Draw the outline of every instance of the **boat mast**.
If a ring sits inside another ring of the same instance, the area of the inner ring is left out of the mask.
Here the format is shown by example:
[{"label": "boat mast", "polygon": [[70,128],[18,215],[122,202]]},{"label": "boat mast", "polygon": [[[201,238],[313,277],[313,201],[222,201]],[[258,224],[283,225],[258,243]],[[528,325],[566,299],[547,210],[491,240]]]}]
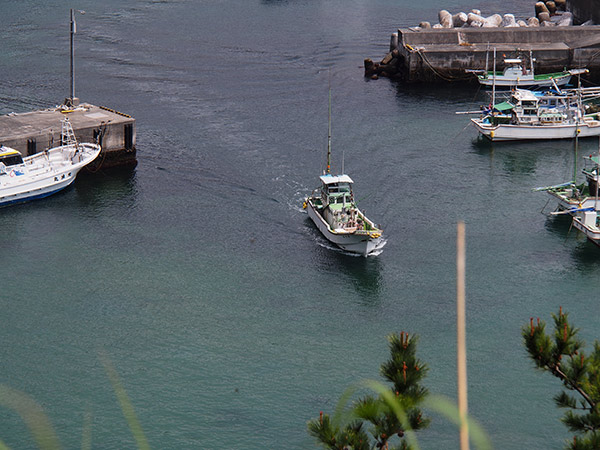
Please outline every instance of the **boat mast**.
[{"label": "boat mast", "polygon": [[495,92],[496,72],[496,47],[494,47],[493,60],[493,71],[492,98],[492,110],[495,104]]},{"label": "boat mast", "polygon": [[531,75],[534,76],[534,60],[532,55],[532,51],[530,48],[530,59]]},{"label": "boat mast", "polygon": [[327,159],[327,163],[326,174],[330,174],[331,149],[331,95],[331,87],[329,90],[329,97],[328,118],[328,138]]},{"label": "boat mast", "polygon": [[[573,184],[576,184],[577,166],[578,144],[578,137],[580,132],[579,125],[580,115],[582,112],[583,106],[581,100],[581,91],[580,76],[578,76],[577,104],[576,113],[576,119],[575,142],[575,156],[574,167],[573,180]],[[570,101],[569,100],[569,96],[567,96],[567,104],[569,105]]]},{"label": "boat mast", "polygon": [[599,138],[598,161],[598,162],[596,166],[596,180],[595,205],[594,209],[596,213],[597,216],[598,214],[598,196],[599,192],[600,174],[600,136]]}]

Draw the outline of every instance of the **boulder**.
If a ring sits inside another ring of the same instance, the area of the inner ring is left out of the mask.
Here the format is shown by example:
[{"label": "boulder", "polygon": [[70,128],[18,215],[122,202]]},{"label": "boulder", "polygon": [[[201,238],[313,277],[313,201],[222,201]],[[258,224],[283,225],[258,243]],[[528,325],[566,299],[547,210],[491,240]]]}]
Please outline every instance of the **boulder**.
[{"label": "boulder", "polygon": [[557,9],[556,5],[554,1],[546,1],[546,3],[545,4],[550,14],[550,15],[554,15],[556,13]]},{"label": "boulder", "polygon": [[542,12],[538,14],[538,18],[540,23],[541,24],[545,22],[550,22],[550,16],[548,12]]},{"label": "boulder", "polygon": [[548,20],[549,21],[544,21],[540,23],[540,26],[543,27],[552,27],[556,26],[556,24]]},{"label": "boulder", "polygon": [[385,65],[389,64],[393,57],[391,52],[390,52],[382,59],[381,64],[381,65]]},{"label": "boulder", "polygon": [[467,22],[470,26],[475,27],[481,27],[485,21],[486,19],[480,15],[473,13],[469,13]]},{"label": "boulder", "polygon": [[452,16],[453,26],[456,28],[462,27],[467,23],[468,19],[467,13],[461,12]]},{"label": "boulder", "polygon": [[501,26],[503,18],[498,14],[494,14],[494,15],[487,17],[484,22],[483,27],[497,27]]},{"label": "boulder", "polygon": [[447,10],[441,10],[438,15],[439,19],[439,23],[445,28],[451,28],[453,27],[452,16]]},{"label": "boulder", "polygon": [[419,27],[423,29],[430,29],[431,27],[431,26],[430,22],[426,21],[424,21],[419,23]]},{"label": "boulder", "polygon": [[530,27],[538,27],[540,26],[540,22],[538,18],[536,17],[531,17],[527,19],[527,26]]},{"label": "boulder", "polygon": [[392,51],[397,50],[399,45],[398,40],[398,34],[399,33],[396,32],[392,33],[390,41],[390,51]]},{"label": "boulder", "polygon": [[513,14],[505,14],[503,17],[501,25],[503,27],[515,27],[519,26],[517,23],[515,18]]},{"label": "boulder", "polygon": [[444,27],[440,24],[438,23],[432,26],[433,29],[439,29]]},{"label": "boulder", "polygon": [[477,9],[473,9],[472,8],[471,13],[481,16],[482,15],[481,10]]},{"label": "boulder", "polygon": [[557,10],[562,11],[566,11],[566,0],[554,0],[554,2],[557,8]]},{"label": "boulder", "polygon": [[543,12],[549,13],[547,12],[549,12],[547,7],[546,7],[545,3],[540,1],[535,4],[535,12],[537,17],[539,18],[539,14]]},{"label": "boulder", "polygon": [[522,27],[528,27],[528,24],[523,20],[518,20],[517,22],[517,26]]}]

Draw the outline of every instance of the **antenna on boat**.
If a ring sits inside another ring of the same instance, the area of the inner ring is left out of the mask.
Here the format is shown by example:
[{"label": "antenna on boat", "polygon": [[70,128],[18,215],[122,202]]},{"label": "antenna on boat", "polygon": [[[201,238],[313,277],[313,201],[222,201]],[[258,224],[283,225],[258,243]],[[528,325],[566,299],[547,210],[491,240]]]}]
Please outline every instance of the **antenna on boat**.
[{"label": "antenna on boat", "polygon": [[329,95],[328,118],[328,137],[327,158],[327,162],[326,173],[330,175],[331,157],[331,103],[331,86],[329,86]]}]

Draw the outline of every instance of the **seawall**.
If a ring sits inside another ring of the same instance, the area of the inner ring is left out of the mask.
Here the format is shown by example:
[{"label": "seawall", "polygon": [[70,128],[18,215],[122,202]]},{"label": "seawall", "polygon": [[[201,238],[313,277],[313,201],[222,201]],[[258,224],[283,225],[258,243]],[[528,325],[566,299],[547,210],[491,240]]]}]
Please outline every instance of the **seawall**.
[{"label": "seawall", "polygon": [[535,62],[535,72],[539,73],[560,71],[566,68],[586,68],[590,70],[587,79],[595,82],[600,81],[600,25],[591,26],[544,27],[530,28],[525,27],[503,28],[460,28],[430,29],[414,28],[400,29],[392,35],[389,54],[377,65],[369,59],[365,60],[365,75],[370,77],[385,76],[409,83],[422,82],[475,81],[474,75],[466,73],[466,69],[484,69],[488,59],[488,67],[492,70],[492,55],[494,47],[498,53],[497,65],[499,71],[503,66],[503,54],[507,57],[516,57],[519,53],[528,56],[531,49]]}]

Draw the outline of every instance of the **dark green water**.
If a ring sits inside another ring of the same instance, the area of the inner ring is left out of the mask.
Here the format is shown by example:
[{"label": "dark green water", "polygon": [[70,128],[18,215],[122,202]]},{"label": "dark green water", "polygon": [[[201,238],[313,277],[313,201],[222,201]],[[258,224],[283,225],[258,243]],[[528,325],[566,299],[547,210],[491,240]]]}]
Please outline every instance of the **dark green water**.
[{"label": "dark green water", "polygon": [[[92,448],[134,448],[134,443],[98,355],[104,349],[118,371],[152,448],[252,449],[315,448],[305,424],[322,410],[331,413],[344,388],[365,378],[378,379],[378,369],[388,353],[385,335],[406,330],[420,335],[419,356],[431,366],[425,383],[432,393],[455,397],[455,223],[467,222],[467,319],[469,408],[499,449],[560,448],[568,436],[551,398],[561,387],[548,375],[534,372],[521,343],[520,330],[532,316],[547,320],[560,306],[567,310],[589,344],[600,335],[597,298],[600,269],[600,251],[569,228],[569,220],[545,217],[555,206],[531,188],[567,181],[573,172],[573,144],[568,142],[492,145],[479,142],[466,117],[453,112],[477,108],[486,99],[473,87],[401,87],[387,80],[364,81],[361,67],[364,57],[382,58],[394,28],[434,19],[441,8],[457,11],[478,7],[486,13],[534,10],[516,2],[471,4],[380,0],[362,1],[111,1],[73,4],[87,13],[78,17],[76,94],[84,101],[127,112],[137,118],[138,167],[131,173],[109,173],[80,178],[72,188],[47,200],[0,210],[3,277],[1,301],[0,382],[31,395],[46,411],[64,448],[80,448],[85,413],[92,413]],[[1,112],[22,111],[59,104],[69,91],[68,10],[60,1],[4,3],[0,68]],[[340,170],[342,156],[364,210],[384,228],[389,242],[380,256],[364,260],[329,249],[300,207],[303,199],[316,185],[326,158],[328,79],[333,89],[333,167]],[[0,440],[13,449],[36,448],[20,416],[3,407],[0,411]],[[458,448],[458,433],[447,421],[438,417],[418,438],[423,449]],[[597,142],[585,141],[579,154],[596,152]]]}]

